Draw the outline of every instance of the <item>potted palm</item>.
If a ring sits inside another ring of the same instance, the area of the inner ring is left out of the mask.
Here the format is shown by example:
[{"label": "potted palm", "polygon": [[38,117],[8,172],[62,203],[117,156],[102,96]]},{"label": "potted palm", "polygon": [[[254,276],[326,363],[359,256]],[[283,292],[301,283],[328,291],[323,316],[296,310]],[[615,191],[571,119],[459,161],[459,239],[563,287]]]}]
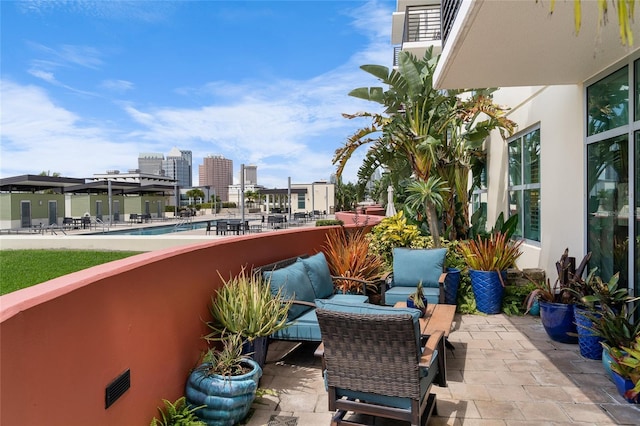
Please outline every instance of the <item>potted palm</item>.
[{"label": "potted palm", "polygon": [[187,402],[190,406],[201,407],[195,412],[196,416],[211,426],[231,426],[237,423],[247,415],[256,395],[259,380],[262,375],[262,370],[258,363],[242,353],[242,336],[235,334],[225,334],[220,339],[223,346],[221,350],[211,349],[206,352],[202,359],[202,363],[192,371],[188,378],[185,389],[185,394]]},{"label": "potted palm", "polygon": [[474,239],[460,242],[458,248],[469,268],[473,292],[476,299],[477,309],[481,312],[488,314],[498,314],[501,310],[507,269],[513,266],[522,253],[520,249],[522,242],[509,239],[505,233],[499,231],[487,236],[478,236]]},{"label": "potted palm", "polygon": [[220,335],[229,334],[242,335],[245,353],[251,354],[262,368],[266,359],[268,344],[268,336],[286,327],[288,311],[292,301],[283,302],[279,289],[276,295],[272,293],[269,282],[265,282],[260,274],[253,275],[248,272],[245,267],[238,275],[227,280],[221,277],[223,285],[212,298],[210,308],[213,320],[207,324],[213,331],[204,338],[210,341],[218,340]]}]

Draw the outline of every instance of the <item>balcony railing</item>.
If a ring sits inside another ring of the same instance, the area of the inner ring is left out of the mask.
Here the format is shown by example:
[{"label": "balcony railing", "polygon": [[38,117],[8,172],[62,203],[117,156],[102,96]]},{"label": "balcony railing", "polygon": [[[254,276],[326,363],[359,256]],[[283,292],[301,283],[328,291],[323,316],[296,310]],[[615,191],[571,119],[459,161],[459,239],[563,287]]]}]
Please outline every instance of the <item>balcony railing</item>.
[{"label": "balcony railing", "polygon": [[403,38],[403,42],[435,41],[441,39],[442,32],[441,29],[441,14],[440,5],[427,5],[423,6],[408,6],[405,13],[405,24]]},{"label": "balcony railing", "polygon": [[442,13],[442,42],[443,48],[446,44],[446,42],[451,30],[459,9],[463,0],[443,0],[441,5]]}]

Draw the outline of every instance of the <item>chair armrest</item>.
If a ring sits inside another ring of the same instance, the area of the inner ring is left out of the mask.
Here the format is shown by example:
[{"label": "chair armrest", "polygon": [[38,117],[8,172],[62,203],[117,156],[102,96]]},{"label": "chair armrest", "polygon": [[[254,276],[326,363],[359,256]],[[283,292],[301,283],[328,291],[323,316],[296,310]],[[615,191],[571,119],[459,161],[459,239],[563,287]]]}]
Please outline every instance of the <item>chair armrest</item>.
[{"label": "chair armrest", "polygon": [[[430,335],[424,347],[419,363],[419,367],[424,368],[429,368],[432,362],[433,354],[441,346],[441,342],[444,337],[444,332],[439,330]],[[444,352],[439,354],[439,356],[447,356]]]},{"label": "chair armrest", "polygon": [[447,272],[443,272],[440,276],[438,281],[439,287],[439,303],[443,304],[444,302],[445,304],[445,289],[444,285],[447,274]]},{"label": "chair armrest", "polygon": [[[314,308],[316,307],[315,303],[306,301],[298,300],[293,299],[292,301],[291,299],[292,304],[297,305],[309,306]],[[287,299],[283,299],[283,302],[287,302],[289,300]]]},{"label": "chair armrest", "polygon": [[363,293],[361,294],[367,295],[367,293],[366,288],[367,284],[373,284],[373,281],[370,281],[351,277],[335,276],[332,275],[331,277],[333,281],[340,280],[344,280],[356,282],[361,284],[361,289]]}]

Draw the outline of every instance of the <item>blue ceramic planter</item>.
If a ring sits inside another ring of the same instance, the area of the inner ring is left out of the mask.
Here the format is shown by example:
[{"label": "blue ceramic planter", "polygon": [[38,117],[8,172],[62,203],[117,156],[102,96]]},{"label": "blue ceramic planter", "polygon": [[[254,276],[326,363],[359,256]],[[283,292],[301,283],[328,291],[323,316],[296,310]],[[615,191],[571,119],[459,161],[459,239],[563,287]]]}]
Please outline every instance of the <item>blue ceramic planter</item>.
[{"label": "blue ceramic planter", "polygon": [[445,291],[445,304],[456,305],[457,303],[457,294],[459,286],[461,279],[461,273],[460,269],[454,268],[447,268],[447,275],[445,279],[444,287]]},{"label": "blue ceramic planter", "polygon": [[602,357],[602,346],[601,344],[602,338],[593,334],[589,329],[592,325],[592,321],[586,315],[589,311],[578,307],[574,307],[574,313],[578,336],[578,342],[581,356],[589,359],[600,360]]},{"label": "blue ceramic planter", "polygon": [[267,355],[268,347],[268,337],[264,336],[262,337],[258,337],[251,341],[245,340],[242,347],[242,353],[245,355],[249,355],[253,360],[257,362],[260,367],[263,368],[265,364]]},{"label": "blue ceramic planter", "polygon": [[574,304],[566,304],[556,303],[539,300],[540,312],[541,321],[547,333],[552,340],[563,343],[569,343],[573,344],[578,343],[577,330],[574,320]]},{"label": "blue ceramic planter", "polygon": [[612,371],[612,377],[618,391],[621,396],[628,402],[636,404],[640,403],[640,401],[638,398],[632,399],[625,396],[626,392],[634,388],[633,382],[629,379],[624,378],[617,373]]},{"label": "blue ceramic planter", "polygon": [[206,405],[201,409],[197,410],[196,415],[209,426],[232,426],[240,421],[247,415],[255,396],[262,370],[258,364],[251,359],[245,359],[244,363],[252,368],[250,372],[243,375],[235,376],[206,375],[203,367],[195,369],[188,378],[185,390],[186,401],[193,406]]},{"label": "blue ceramic planter", "polygon": [[[477,309],[486,314],[497,314],[501,312],[502,304],[504,293],[504,288],[500,279],[497,271],[480,271],[470,269],[470,274],[473,292],[476,300]],[[502,281],[506,283],[506,271],[501,271]]]}]

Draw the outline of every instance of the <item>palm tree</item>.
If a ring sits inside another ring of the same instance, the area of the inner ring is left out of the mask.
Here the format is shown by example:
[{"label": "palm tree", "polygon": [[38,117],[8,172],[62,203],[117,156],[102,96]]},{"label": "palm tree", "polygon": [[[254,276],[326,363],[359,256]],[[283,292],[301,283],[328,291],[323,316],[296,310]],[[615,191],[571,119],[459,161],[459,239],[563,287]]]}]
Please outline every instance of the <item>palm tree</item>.
[{"label": "palm tree", "polygon": [[413,181],[407,188],[408,195],[406,201],[408,207],[418,212],[423,206],[428,221],[430,233],[433,238],[434,246],[440,248],[440,237],[437,210],[443,206],[443,194],[450,192],[444,181],[437,177],[431,176],[425,181]]},{"label": "palm tree", "polygon": [[360,129],[348,139],[344,146],[336,150],[332,163],[338,165],[336,175],[340,176],[346,164],[356,150],[365,144],[369,147],[358,173],[360,181],[371,175],[377,167],[383,166],[392,171],[396,164],[406,164],[416,180],[426,182],[432,174],[440,177],[451,190],[444,197],[444,221],[450,240],[467,232],[468,180],[469,172],[483,164],[485,155],[482,145],[491,130],[498,129],[504,137],[513,133],[516,124],[505,117],[506,110],[494,104],[491,96],[495,89],[466,90],[434,90],[432,83],[438,56],[434,56],[429,48],[421,60],[406,51],[401,51],[398,58],[399,70],[390,70],[386,67],[377,65],[363,65],[362,69],[380,79],[388,88],[375,87],[354,89],[349,95],[381,104],[386,108],[384,114],[365,112],[342,115],[349,119],[363,117],[371,119],[371,125]]}]

